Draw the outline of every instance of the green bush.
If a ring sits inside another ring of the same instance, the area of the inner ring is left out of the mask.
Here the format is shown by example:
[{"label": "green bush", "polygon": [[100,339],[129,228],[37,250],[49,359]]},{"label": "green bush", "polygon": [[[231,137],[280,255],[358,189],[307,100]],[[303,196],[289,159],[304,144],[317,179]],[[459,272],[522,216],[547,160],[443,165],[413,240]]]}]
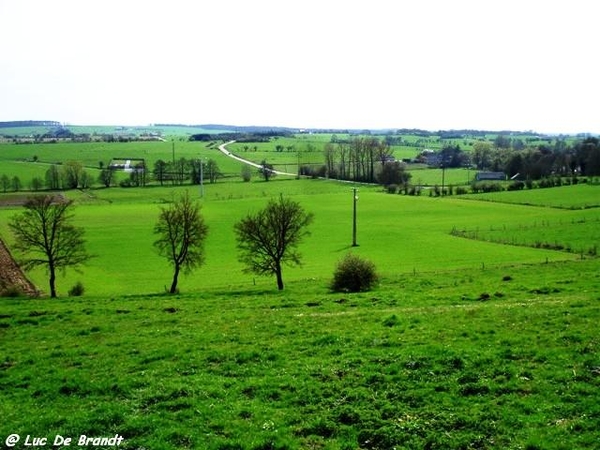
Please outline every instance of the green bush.
[{"label": "green bush", "polygon": [[386,186],[386,189],[389,194],[396,194],[398,191],[398,185],[394,184],[391,184]]},{"label": "green bush", "polygon": [[79,280],[68,292],[69,296],[82,296],[84,293],[85,289],[83,285]]},{"label": "green bush", "polygon": [[356,255],[349,253],[338,263],[334,272],[334,276],[331,285],[331,289],[336,292],[358,292],[367,291],[371,289],[373,285],[377,282],[378,278],[374,264],[370,261],[363,259]]}]

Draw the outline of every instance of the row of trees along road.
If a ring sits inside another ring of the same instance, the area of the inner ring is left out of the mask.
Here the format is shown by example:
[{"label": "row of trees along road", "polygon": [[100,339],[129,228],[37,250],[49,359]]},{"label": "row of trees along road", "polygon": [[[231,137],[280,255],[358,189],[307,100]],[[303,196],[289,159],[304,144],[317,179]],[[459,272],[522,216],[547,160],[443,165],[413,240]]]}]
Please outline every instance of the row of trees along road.
[{"label": "row of trees along road", "polygon": [[[25,211],[12,217],[9,224],[15,238],[14,249],[20,252],[22,257],[21,263],[26,270],[43,265],[48,269],[50,296],[56,298],[56,273],[85,264],[92,256],[85,250],[84,229],[73,225],[72,201],[56,195],[31,196],[24,205]],[[279,291],[283,289],[283,264],[298,265],[302,261],[297,246],[308,233],[307,227],[313,221],[313,215],[304,211],[299,203],[280,196],[278,200],[270,200],[265,208],[254,214],[249,214],[234,225],[239,251],[239,259],[246,267],[245,271],[259,275],[275,275]],[[154,232],[157,236],[154,246],[159,254],[167,259],[173,267],[173,276],[169,292],[176,293],[180,273],[189,273],[205,263],[204,246],[208,231],[198,202],[192,200],[187,192],[173,200],[169,206],[161,208]]]},{"label": "row of trees along road", "polygon": [[[192,184],[200,184],[201,182],[216,183],[223,175],[216,161],[211,158],[204,162],[198,159],[189,159],[181,158],[174,162],[156,161],[152,173],[155,180],[161,184],[182,185],[188,182]],[[37,191],[44,189],[54,190],[85,189],[92,187],[96,181],[93,177],[80,161],[67,161],[61,164],[53,164],[46,170],[44,178],[36,177],[29,181],[29,186],[32,190]],[[149,180],[149,175],[142,162],[131,169],[128,180],[121,180],[121,186],[128,187],[136,187],[145,186]],[[99,163],[100,172],[97,178],[97,182],[104,187],[109,187],[115,184],[115,170],[102,163]],[[22,181],[16,176],[10,177],[3,173],[0,177],[0,189],[4,192],[11,191],[20,191],[23,187]]]}]

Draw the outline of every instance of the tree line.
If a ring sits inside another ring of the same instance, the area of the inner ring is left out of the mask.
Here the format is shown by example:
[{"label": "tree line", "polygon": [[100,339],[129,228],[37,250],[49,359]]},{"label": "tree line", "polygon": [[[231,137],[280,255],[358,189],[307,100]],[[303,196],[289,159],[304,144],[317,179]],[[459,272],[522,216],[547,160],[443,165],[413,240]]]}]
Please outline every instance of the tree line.
[{"label": "tree line", "polygon": [[476,141],[472,147],[472,151],[465,151],[457,144],[446,143],[441,150],[428,155],[422,154],[416,158],[416,162],[428,163],[430,166],[448,168],[473,167],[478,170],[485,171],[503,172],[508,178],[515,177],[526,180],[538,180],[551,177],[600,176],[600,142],[598,138],[590,137],[578,141],[570,145],[566,141],[558,139],[552,144],[543,142],[532,145],[530,141],[526,146],[521,139],[498,136],[492,141]]},{"label": "tree line", "polygon": [[500,146],[487,142],[479,141],[474,143],[470,161],[479,170],[503,171],[509,178],[518,175],[522,179],[537,180],[553,176],[569,177],[574,176],[600,176],[600,142],[598,138],[589,137],[569,145],[563,140],[557,140],[554,145],[542,144],[521,149],[506,145]]},{"label": "tree line", "polygon": [[324,164],[322,168],[324,176],[335,179],[358,182],[387,184],[398,184],[408,182],[410,175],[405,169],[405,164],[395,160],[392,149],[388,143],[375,137],[361,137],[357,136],[347,140],[326,143],[324,147]]},{"label": "tree line", "polygon": [[[164,185],[182,185],[187,183],[195,185],[205,182],[216,183],[223,175],[215,159],[204,161],[197,159],[181,159],[167,162],[163,160],[156,161],[150,174],[143,161],[136,162],[129,170],[129,174],[127,178],[120,180],[119,187],[142,187],[152,180]],[[48,167],[43,178],[36,176],[31,179],[28,186],[31,191],[53,190],[87,189],[98,183],[104,187],[110,187],[116,185],[116,169],[102,162],[98,163],[100,171],[96,178],[80,161],[67,161],[61,164],[53,164]],[[0,190],[5,193],[10,191],[17,192],[23,190],[25,186],[20,177],[4,174],[0,176]]]},{"label": "tree line", "polygon": [[32,127],[42,127],[40,126],[49,127],[62,127],[61,123],[56,121],[45,121],[27,120],[22,121],[0,121],[0,128],[9,128]]},{"label": "tree line", "polygon": [[155,179],[161,186],[165,184],[182,185],[188,182],[196,185],[207,180],[210,183],[216,183],[223,175],[217,163],[214,159],[208,159],[206,162],[199,159],[191,159],[181,158],[174,161],[165,161],[160,159],[155,162],[152,173]]},{"label": "tree line", "polygon": [[[69,268],[76,268],[88,262],[92,257],[85,248],[84,229],[73,224],[72,202],[59,195],[32,195],[24,205],[25,211],[12,217],[8,225],[15,237],[14,247],[23,257],[20,263],[27,269],[41,266],[47,268],[50,294],[53,298],[57,296],[56,275],[59,271],[65,272]],[[266,276],[275,275],[278,290],[283,290],[283,264],[296,265],[301,264],[301,256],[297,249],[298,244],[309,234],[308,227],[313,222],[313,214],[306,212],[298,202],[280,196],[278,200],[271,199],[264,208],[256,213],[247,215],[234,225],[240,262],[244,264],[246,272]],[[208,234],[208,227],[201,212],[201,204],[191,199],[187,191],[178,198],[174,198],[168,206],[160,208],[158,219],[154,227],[154,233],[157,237],[153,244],[158,254],[164,257],[173,268],[173,273],[169,293],[176,293],[180,274],[189,273],[205,263],[204,243]]]}]

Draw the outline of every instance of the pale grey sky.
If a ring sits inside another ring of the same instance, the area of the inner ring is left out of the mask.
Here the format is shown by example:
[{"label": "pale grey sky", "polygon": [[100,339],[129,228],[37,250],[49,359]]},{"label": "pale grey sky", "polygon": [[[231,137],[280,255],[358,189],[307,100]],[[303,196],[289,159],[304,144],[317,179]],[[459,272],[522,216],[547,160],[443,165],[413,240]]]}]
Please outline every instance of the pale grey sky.
[{"label": "pale grey sky", "polygon": [[168,0],[0,0],[0,120],[54,120],[74,124],[146,125],[152,123],[222,124],[344,128],[505,129],[561,133],[600,132],[600,119],[596,109],[600,101],[597,73],[597,8],[592,0],[549,1],[509,0],[371,0],[367,1],[305,0]]}]

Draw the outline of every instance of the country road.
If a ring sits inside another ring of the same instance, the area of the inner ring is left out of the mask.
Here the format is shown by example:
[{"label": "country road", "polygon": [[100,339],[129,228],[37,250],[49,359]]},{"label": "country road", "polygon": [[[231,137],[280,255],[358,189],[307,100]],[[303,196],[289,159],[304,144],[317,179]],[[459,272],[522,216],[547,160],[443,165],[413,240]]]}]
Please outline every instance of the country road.
[{"label": "country road", "polygon": [[[242,158],[235,155],[229,151],[225,146],[233,143],[237,141],[232,140],[218,146],[218,149],[227,156],[232,158],[243,163],[250,165],[256,168],[262,168],[262,165]],[[274,170],[272,172],[278,175],[291,176],[297,177],[298,173],[292,173]]]}]

